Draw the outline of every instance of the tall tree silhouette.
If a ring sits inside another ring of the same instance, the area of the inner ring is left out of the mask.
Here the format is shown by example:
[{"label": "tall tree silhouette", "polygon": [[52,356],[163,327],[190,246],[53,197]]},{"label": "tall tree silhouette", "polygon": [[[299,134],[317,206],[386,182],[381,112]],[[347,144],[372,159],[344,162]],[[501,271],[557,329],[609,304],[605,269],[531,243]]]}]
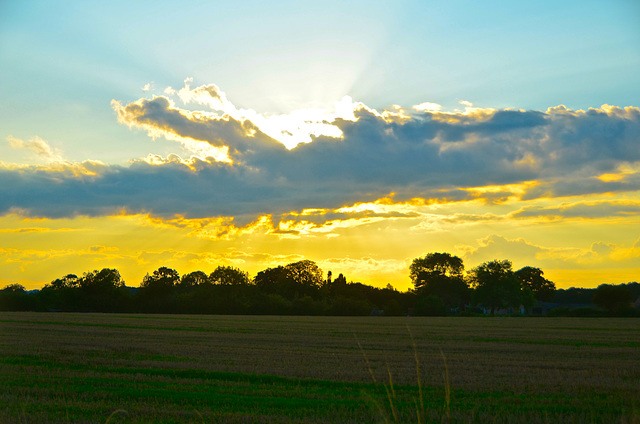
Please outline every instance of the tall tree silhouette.
[{"label": "tall tree silhouette", "polygon": [[219,266],[209,275],[209,281],[214,284],[227,285],[244,285],[249,284],[249,277],[248,273],[237,268],[229,266]]},{"label": "tall tree silhouette", "polygon": [[424,257],[414,259],[410,267],[410,276],[415,287],[416,293],[420,296],[437,296],[447,308],[462,307],[467,303],[470,298],[470,290],[468,285],[463,276],[464,267],[462,259],[447,253],[430,253]]},{"label": "tall tree silhouette", "polygon": [[610,313],[615,314],[621,312],[625,309],[630,307],[633,300],[633,295],[630,289],[625,285],[613,286],[615,285],[601,284],[597,289],[593,297],[593,303],[596,305],[601,307]]},{"label": "tall tree silhouette", "polygon": [[97,270],[85,273],[79,281],[81,300],[84,309],[91,311],[105,312],[118,311],[124,311],[127,307],[129,294],[119,272],[115,269],[105,268],[99,271]]},{"label": "tall tree silhouette", "polygon": [[471,271],[472,283],[475,288],[474,294],[477,301],[491,310],[491,314],[493,314],[497,308],[516,307],[522,303],[522,294],[520,281],[516,277],[512,269],[512,263],[508,260],[495,260],[483,263]]},{"label": "tall tree silhouette", "polygon": [[171,313],[176,311],[175,298],[175,288],[180,279],[180,277],[177,271],[166,267],[161,267],[154,271],[152,275],[147,275],[144,277],[137,296],[140,303],[140,307],[144,312],[167,313]]},{"label": "tall tree silhouette", "polygon": [[520,280],[522,287],[528,287],[532,292],[537,300],[544,301],[551,301],[556,291],[555,283],[552,282],[543,277],[544,273],[541,269],[527,266],[515,272],[515,276]]}]

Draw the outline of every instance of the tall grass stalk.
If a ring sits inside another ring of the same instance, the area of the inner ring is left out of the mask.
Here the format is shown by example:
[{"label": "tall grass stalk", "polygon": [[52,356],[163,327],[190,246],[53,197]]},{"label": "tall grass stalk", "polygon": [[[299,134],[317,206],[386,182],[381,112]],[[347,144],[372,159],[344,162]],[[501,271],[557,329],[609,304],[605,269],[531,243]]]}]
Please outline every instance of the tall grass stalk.
[{"label": "tall grass stalk", "polygon": [[128,413],[126,410],[120,409],[116,409],[110,414],[105,423],[105,424],[109,424],[109,423],[113,417],[114,418],[117,414],[121,414],[128,415]]},{"label": "tall grass stalk", "polygon": [[389,386],[383,384],[386,392],[392,414],[395,422],[398,422],[398,417],[394,402],[396,395],[393,384],[393,380],[388,361],[386,363],[389,380]]},{"label": "tall grass stalk", "polygon": [[[382,384],[385,390],[391,413],[393,417],[393,422],[398,423],[398,415],[395,407],[394,400],[396,396],[393,384],[392,374],[390,370],[388,361],[386,361],[387,371],[389,378],[389,385],[384,383]],[[367,356],[358,339],[354,332],[354,337],[367,365],[367,368],[374,384],[374,385],[378,386],[377,380]],[[368,398],[375,404],[382,418],[385,423],[390,423],[389,416],[382,405],[371,397]]]},{"label": "tall grass stalk", "polygon": [[[393,378],[388,361],[387,359],[386,364],[389,383],[381,383],[385,390],[388,403],[388,409],[369,396],[370,400],[375,404],[381,415],[384,423],[396,423],[400,422],[399,415],[396,405],[396,392],[394,387]],[[408,324],[407,329],[413,350],[416,373],[416,380],[418,391],[418,397],[413,399],[415,404],[416,420],[417,424],[426,423],[427,419],[421,373],[421,364],[419,358],[417,346],[412,332]],[[445,396],[444,413],[442,421],[451,422],[451,391],[447,361],[444,353],[441,349],[440,351],[444,366],[443,375]],[[357,337],[354,332],[354,337],[364,359],[373,382],[377,387],[378,383],[368,358]]]},{"label": "tall grass stalk", "polygon": [[417,401],[416,406],[417,422],[422,423],[421,414],[426,423],[426,414],[425,410],[421,379],[420,364],[417,347],[415,340],[408,324],[406,327],[411,340],[414,356],[416,372],[416,377],[419,395],[420,409],[417,408]]},{"label": "tall grass stalk", "polygon": [[451,420],[451,412],[450,408],[451,392],[449,378],[448,368],[445,355],[441,349],[440,351],[444,365],[444,371],[443,375],[444,379],[445,399],[445,412],[447,417],[447,421],[450,422]]},{"label": "tall grass stalk", "polygon": [[372,369],[371,365],[357,337],[354,332],[354,337],[361,352],[365,360],[367,367],[367,368],[372,379],[373,383],[377,385],[377,381],[373,372]]},{"label": "tall grass stalk", "polygon": [[205,424],[205,421],[203,415],[196,409],[194,409],[194,412],[199,416],[202,423],[203,424]]}]

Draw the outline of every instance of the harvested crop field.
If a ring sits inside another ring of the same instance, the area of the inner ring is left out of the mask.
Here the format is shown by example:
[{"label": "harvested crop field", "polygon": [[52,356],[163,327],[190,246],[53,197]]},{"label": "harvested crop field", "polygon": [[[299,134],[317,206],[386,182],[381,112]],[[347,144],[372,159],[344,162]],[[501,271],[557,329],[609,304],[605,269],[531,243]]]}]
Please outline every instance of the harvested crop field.
[{"label": "harvested crop field", "polygon": [[31,423],[63,422],[112,423],[318,422],[358,422],[601,423],[640,423],[640,322],[636,319],[594,318],[447,318],[218,316],[33,313],[0,313],[0,422]]}]

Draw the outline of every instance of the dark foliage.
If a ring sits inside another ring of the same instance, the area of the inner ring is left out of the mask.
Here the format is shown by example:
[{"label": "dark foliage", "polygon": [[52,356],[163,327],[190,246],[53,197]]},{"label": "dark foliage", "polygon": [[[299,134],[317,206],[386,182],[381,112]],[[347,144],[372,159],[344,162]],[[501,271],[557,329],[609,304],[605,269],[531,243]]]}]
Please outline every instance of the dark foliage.
[{"label": "dark foliage", "polygon": [[627,286],[623,285],[618,286],[603,284],[598,287],[593,297],[593,303],[611,313],[618,313],[626,309],[631,307],[631,303],[634,299],[633,294]]},{"label": "dark foliage", "polygon": [[471,297],[471,291],[467,282],[463,277],[464,266],[463,261],[459,258],[446,253],[431,253],[424,257],[414,259],[410,267],[410,276],[416,289],[416,293],[421,297],[436,297],[441,301],[446,309],[463,308],[469,301]]},{"label": "dark foliage", "polygon": [[548,280],[543,277],[544,273],[541,269],[532,267],[525,267],[515,272],[515,276],[520,281],[522,288],[527,287],[533,294],[536,300],[543,301],[550,301],[553,297],[556,291],[556,288],[554,283]]},{"label": "dark foliage", "polygon": [[[401,293],[389,285],[384,289],[346,280],[342,273],[332,280],[330,270],[325,281],[322,271],[314,261],[306,260],[263,270],[250,280],[248,273],[234,267],[220,266],[208,275],[200,270],[182,276],[174,269],[162,267],[145,276],[139,287],[127,287],[117,270],[106,268],[85,273],[81,278],[71,273],[56,279],[39,290],[27,291],[20,284],[10,284],[0,291],[0,310],[11,311],[130,312],[156,313],[216,314],[330,315],[347,316],[377,315],[398,316],[409,314],[428,316],[483,313],[484,308],[493,312],[502,308],[532,307],[535,300],[548,300],[567,307],[553,310],[553,315],[590,316],[613,315],[622,316],[638,316],[640,309],[632,307],[632,302],[640,296],[640,283],[617,286],[602,285],[597,289],[581,289],[555,290],[555,284],[543,277],[543,271],[537,268],[525,267],[514,273],[508,260],[487,262],[475,268],[465,276],[462,260],[447,253],[433,253],[414,260],[409,273],[416,289]],[[590,308],[592,300],[604,310]]]},{"label": "dark foliage", "polygon": [[579,304],[586,305],[591,304],[593,296],[595,293],[596,289],[577,288],[573,287],[568,289],[558,289],[555,293],[551,302],[565,305],[574,304]]},{"label": "dark foliage", "polygon": [[473,269],[471,273],[471,281],[475,288],[474,295],[475,301],[490,309],[492,314],[498,309],[505,308],[515,308],[522,304],[527,308],[532,308],[534,301],[532,291],[528,286],[523,286],[513,271],[511,262],[507,260],[493,260],[495,261],[486,262]]}]

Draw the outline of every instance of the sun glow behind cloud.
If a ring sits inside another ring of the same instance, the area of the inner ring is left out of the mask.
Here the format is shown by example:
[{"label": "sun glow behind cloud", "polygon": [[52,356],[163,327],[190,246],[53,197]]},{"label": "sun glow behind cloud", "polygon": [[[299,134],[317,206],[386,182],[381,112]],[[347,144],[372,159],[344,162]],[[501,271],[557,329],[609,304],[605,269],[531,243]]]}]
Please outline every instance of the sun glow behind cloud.
[{"label": "sun glow behind cloud", "polygon": [[[640,224],[640,149],[640,109],[609,106],[574,111],[562,105],[542,111],[482,108],[463,100],[461,109],[449,111],[430,101],[407,108],[397,105],[379,111],[345,97],[331,108],[309,108],[282,114],[266,114],[235,106],[214,83],[193,88],[188,78],[182,88],[128,102],[112,101],[119,122],[131,128],[141,128],[154,140],[165,139],[191,154],[184,158],[176,153],[133,158],[124,166],[89,160],[77,163],[61,160],[43,139],[6,139],[14,148],[26,150],[46,159],[43,165],[2,164],[0,178],[6,195],[0,201],[3,244],[0,249],[9,276],[36,282],[27,265],[41,264],[37,273],[82,263],[87,268],[110,266],[119,268],[134,286],[151,269],[169,265],[186,272],[229,263],[254,273],[269,266],[306,257],[317,261],[322,267],[374,284],[408,288],[406,268],[413,258],[431,251],[446,251],[462,256],[469,268],[487,260],[509,258],[517,266],[542,266],[549,278],[571,275],[565,270],[612,269],[612,280],[640,263],[640,236],[629,230]],[[60,231],[71,232],[63,250],[54,245]],[[594,285],[601,281],[566,280],[559,285]],[[32,225],[37,216],[42,226]]]},{"label": "sun glow behind cloud", "polygon": [[20,282],[33,289],[68,272],[80,273],[105,266],[118,268],[129,285],[138,285],[145,273],[166,265],[183,273],[199,269],[209,272],[218,265],[234,265],[252,272],[306,258],[317,261],[322,268],[367,283],[407,288],[410,259],[432,252],[445,251],[462,256],[468,269],[485,260],[512,258],[515,266],[539,266],[562,287],[639,281],[640,175],[640,98],[637,7],[629,2],[562,3],[422,2],[328,2],[324,3],[256,2],[241,8],[234,2],[154,3],[152,12],[145,3],[86,3],[71,2],[3,2],[0,15],[0,61],[6,82],[0,91],[0,283]]},{"label": "sun glow behind cloud", "polygon": [[225,115],[241,122],[250,121],[263,133],[280,142],[290,149],[301,143],[309,143],[316,137],[324,136],[338,138],[342,136],[340,129],[331,123],[338,119],[355,121],[354,109],[359,105],[346,95],[331,108],[317,106],[299,109],[283,114],[263,114],[251,109],[236,108],[227,98],[225,93],[213,84],[191,88],[192,78],[187,78],[184,82],[184,86],[178,90],[169,87],[164,90],[164,95],[176,96],[186,105],[194,104],[207,106],[212,112],[210,116],[224,119]]},{"label": "sun glow behind cloud", "polygon": [[[389,282],[401,290],[408,287],[407,267],[413,257],[430,250],[445,250],[463,257],[468,267],[499,257],[513,260],[515,266],[538,265],[561,286],[575,285],[590,286],[625,275],[640,264],[640,237],[629,234],[628,226],[637,226],[640,214],[640,203],[607,202],[604,196],[600,202],[568,204],[559,211],[552,211],[549,200],[539,200],[537,209],[519,203],[483,206],[476,201],[429,204],[425,202],[393,203],[388,197],[369,204],[358,204],[334,210],[318,209],[295,212],[278,217],[263,216],[245,225],[235,224],[232,217],[190,219],[179,216],[168,218],[127,214],[90,218],[40,219],[35,221],[20,214],[6,215],[0,219],[2,226],[14,229],[3,234],[3,239],[17,247],[0,249],[9,281],[21,276],[23,284],[36,280],[42,271],[54,272],[57,266],[78,274],[93,268],[109,266],[119,268],[130,284],[138,284],[144,274],[160,266],[171,266],[183,272],[202,270],[209,272],[220,264],[238,266],[254,274],[266,267],[310,257],[323,267],[372,284],[385,285]],[[583,207],[601,211],[589,221],[574,215],[572,209]],[[601,231],[594,223],[607,224],[608,238],[593,243],[594,236]],[[65,232],[65,247],[60,249],[59,232]],[[581,270],[579,282],[567,269]],[[610,273],[604,281],[600,270],[605,265]],[[485,236],[488,227],[503,235]],[[541,219],[551,212],[557,217],[552,220]],[[563,233],[574,235],[568,245]],[[597,272],[587,278],[590,269]],[[264,254],[267,245],[272,253]],[[558,218],[563,212],[567,218]],[[616,216],[617,224],[610,221]]]}]

